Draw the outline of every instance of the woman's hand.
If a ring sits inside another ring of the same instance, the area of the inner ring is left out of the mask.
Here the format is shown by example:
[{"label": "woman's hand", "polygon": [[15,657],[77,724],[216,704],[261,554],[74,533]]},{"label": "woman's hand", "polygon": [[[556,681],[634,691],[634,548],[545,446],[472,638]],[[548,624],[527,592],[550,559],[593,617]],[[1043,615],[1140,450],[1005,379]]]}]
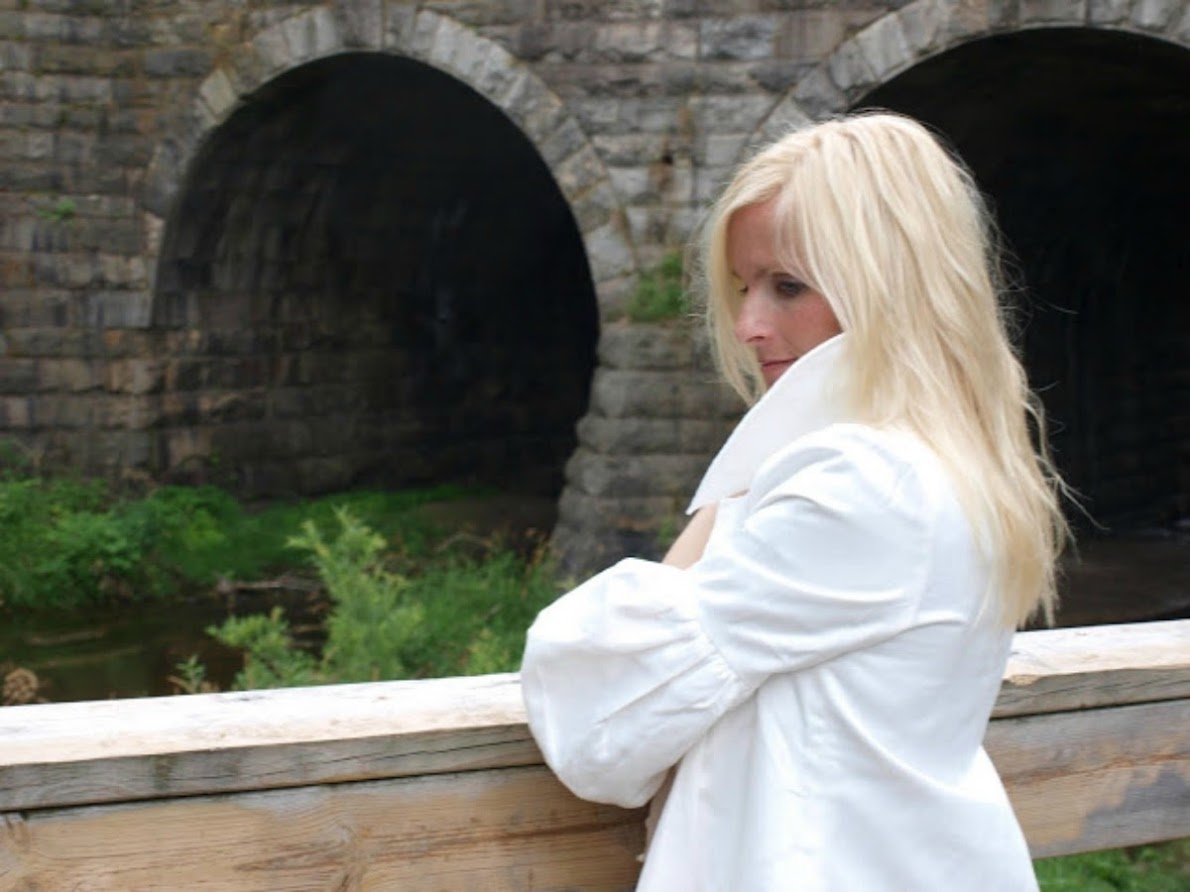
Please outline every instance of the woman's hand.
[{"label": "woman's hand", "polygon": [[690,566],[701,558],[715,522],[717,508],[717,504],[710,504],[699,509],[665,554],[662,563],[684,569]]}]

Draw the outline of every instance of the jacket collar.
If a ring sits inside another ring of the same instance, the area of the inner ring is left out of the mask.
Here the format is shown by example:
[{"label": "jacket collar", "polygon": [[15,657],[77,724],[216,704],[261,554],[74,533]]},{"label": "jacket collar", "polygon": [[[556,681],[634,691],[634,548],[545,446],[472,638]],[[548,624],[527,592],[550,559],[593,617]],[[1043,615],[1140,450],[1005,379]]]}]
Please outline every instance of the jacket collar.
[{"label": "jacket collar", "polygon": [[847,419],[838,385],[843,373],[842,363],[846,334],[840,334],[824,342],[805,354],[777,380],[744,415],[709,466],[688,508],[687,513],[746,490],[760,465],[771,455],[800,436]]}]

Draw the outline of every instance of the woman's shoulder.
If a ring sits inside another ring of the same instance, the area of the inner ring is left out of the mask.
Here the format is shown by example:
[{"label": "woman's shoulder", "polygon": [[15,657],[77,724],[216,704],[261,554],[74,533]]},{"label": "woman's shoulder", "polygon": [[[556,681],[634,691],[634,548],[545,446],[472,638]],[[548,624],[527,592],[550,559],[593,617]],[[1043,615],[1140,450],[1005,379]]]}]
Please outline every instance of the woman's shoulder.
[{"label": "woman's shoulder", "polygon": [[851,478],[851,485],[869,485],[879,489],[893,489],[916,482],[932,487],[945,477],[941,463],[933,451],[917,436],[905,430],[850,422],[831,424],[798,438],[773,454],[761,465],[755,476],[752,489],[760,492],[776,487],[797,474],[817,473]]}]

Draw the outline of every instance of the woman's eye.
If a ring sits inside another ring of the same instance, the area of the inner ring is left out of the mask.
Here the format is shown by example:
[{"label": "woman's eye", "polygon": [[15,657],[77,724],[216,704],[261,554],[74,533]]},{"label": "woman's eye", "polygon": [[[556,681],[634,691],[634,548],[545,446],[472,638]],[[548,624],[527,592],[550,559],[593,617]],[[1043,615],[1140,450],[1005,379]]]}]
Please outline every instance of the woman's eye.
[{"label": "woman's eye", "polygon": [[807,286],[803,283],[795,279],[778,279],[775,284],[776,289],[778,293],[784,296],[797,296],[806,290]]}]

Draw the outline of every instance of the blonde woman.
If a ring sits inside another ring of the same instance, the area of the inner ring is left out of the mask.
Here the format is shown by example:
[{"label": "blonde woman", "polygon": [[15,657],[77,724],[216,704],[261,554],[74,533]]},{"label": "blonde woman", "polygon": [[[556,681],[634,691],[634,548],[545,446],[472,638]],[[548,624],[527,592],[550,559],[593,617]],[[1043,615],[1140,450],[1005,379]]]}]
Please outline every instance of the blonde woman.
[{"label": "blonde woman", "polygon": [[998,299],[997,264],[987,214],[969,173],[921,125],[898,115],[869,114],[828,121],[789,134],[745,163],[712,211],[701,242],[708,322],[726,380],[754,404],[712,463],[691,504],[692,519],[661,564],[630,558],[596,576],[542,611],[529,633],[521,675],[530,726],[551,768],[580,797],[632,807],[644,805],[673,775],[644,859],[639,889],[830,892],[1017,892],[1036,888],[1028,851],[998,776],[981,746],[1016,626],[1035,613],[1053,614],[1055,558],[1067,534],[1058,503],[1060,481],[1030,435],[1030,416],[1044,430],[1009,340]]}]

